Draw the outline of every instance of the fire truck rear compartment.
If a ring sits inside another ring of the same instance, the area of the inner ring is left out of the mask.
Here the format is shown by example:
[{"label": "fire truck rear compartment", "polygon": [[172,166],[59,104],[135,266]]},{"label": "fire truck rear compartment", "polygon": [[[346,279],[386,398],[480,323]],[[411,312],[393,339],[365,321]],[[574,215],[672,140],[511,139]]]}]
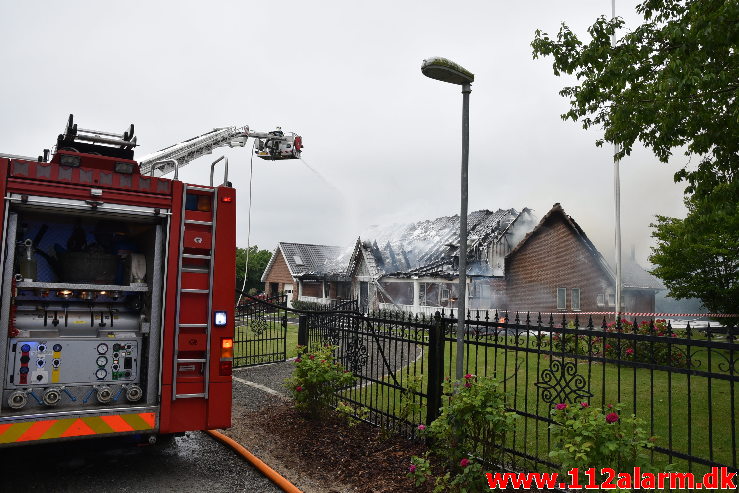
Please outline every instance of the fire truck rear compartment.
[{"label": "fire truck rear compartment", "polygon": [[2,292],[11,294],[3,297],[3,309],[8,315],[8,334],[0,344],[3,353],[0,369],[3,385],[0,416],[91,411],[156,404],[158,400],[159,356],[159,334],[151,334],[152,317],[158,321],[161,312],[165,214],[133,215],[87,210],[62,210],[17,203],[9,210],[7,231],[15,237],[5,239]]}]

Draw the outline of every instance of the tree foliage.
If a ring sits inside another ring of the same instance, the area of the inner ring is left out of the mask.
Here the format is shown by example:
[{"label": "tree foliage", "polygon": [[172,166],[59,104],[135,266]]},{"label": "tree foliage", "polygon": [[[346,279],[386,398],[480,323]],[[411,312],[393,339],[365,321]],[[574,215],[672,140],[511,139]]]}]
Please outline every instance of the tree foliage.
[{"label": "tree foliage", "polygon": [[[685,200],[689,213],[685,219],[657,216],[652,236],[658,241],[656,246],[649,260],[657,266],[653,272],[664,281],[672,296],[679,299],[695,297],[700,298],[711,313],[739,313],[739,223],[739,183],[719,184],[708,197],[702,198],[694,195]],[[728,321],[736,323],[739,319]]]},{"label": "tree foliage", "polygon": [[[263,285],[261,282],[261,277],[271,257],[271,252],[266,250],[261,250],[255,245],[249,248],[249,258],[248,279],[244,291],[248,293],[252,289],[259,291],[263,291]],[[237,290],[240,290],[244,284],[244,277],[247,253],[247,249],[243,248],[237,248],[236,265],[236,275],[237,279],[236,286]]]},{"label": "tree foliage", "polygon": [[601,17],[587,30],[592,39],[585,44],[563,23],[555,39],[538,29],[532,44],[534,57],[552,55],[555,75],[570,74],[577,78],[578,84],[563,88],[559,93],[570,100],[570,109],[562,118],[581,122],[584,128],[601,125],[605,135],[596,144],[606,141],[622,145],[618,158],[628,155],[637,141],[652,149],[661,162],[667,162],[675,149],[682,149],[687,156],[696,156],[699,160],[697,167],[685,167],[676,174],[676,180],[688,180],[687,193],[700,192],[717,180],[723,182],[732,181],[739,169],[739,107],[736,96],[739,89],[739,2],[719,0],[646,0],[636,8],[644,18],[644,23],[627,33],[611,47],[611,36],[625,24],[621,18],[611,19]]},{"label": "tree foliage", "polygon": [[689,158],[675,176],[675,182],[684,181],[688,214],[686,220],[658,216],[653,235],[658,241],[650,260],[658,266],[653,272],[663,279],[673,297],[684,298],[698,296],[711,311],[736,313],[739,247],[739,188],[737,184],[739,168],[739,52],[739,2],[732,0],[644,0],[636,9],[645,21],[612,44],[612,35],[625,26],[623,20],[601,17],[587,30],[591,39],[586,44],[563,23],[555,38],[537,29],[532,45],[534,57],[552,56],[554,75],[572,74],[578,82],[562,89],[559,94],[569,99],[570,109],[561,118],[580,122],[584,128],[602,127],[604,133],[597,145],[609,142],[622,145],[616,159],[630,154],[637,141],[652,150],[660,161],[667,162],[676,150]]}]

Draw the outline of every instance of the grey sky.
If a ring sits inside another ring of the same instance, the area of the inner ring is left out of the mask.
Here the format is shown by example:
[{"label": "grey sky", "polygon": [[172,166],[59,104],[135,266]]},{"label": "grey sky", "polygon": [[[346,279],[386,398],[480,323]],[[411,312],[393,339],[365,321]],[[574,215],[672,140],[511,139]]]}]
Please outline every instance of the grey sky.
[{"label": "grey sky", "polygon": [[[137,157],[219,126],[248,125],[257,131],[277,127],[303,134],[305,159],[321,176],[297,161],[273,163],[255,159],[251,243],[270,250],[280,241],[347,244],[370,225],[427,218],[458,213],[461,118],[460,88],[425,78],[419,70],[423,57],[444,56],[456,61],[477,75],[471,96],[470,210],[531,207],[540,218],[558,201],[607,255],[613,244],[612,148],[595,148],[597,133],[560,119],[568,104],[556,93],[567,81],[552,74],[550,60],[532,60],[530,44],[537,27],[554,34],[563,20],[580,33],[599,15],[611,16],[609,0],[423,1],[140,2],[20,2],[0,0],[0,19],[4,40],[0,53],[0,152],[34,155],[53,144],[70,112],[82,127],[120,131],[134,122],[139,141]],[[672,184],[672,174],[686,159],[678,155],[670,166],[661,164],[646,150],[638,150],[622,163],[622,216],[625,253],[635,243],[639,260],[646,261],[653,214],[684,215],[681,185]],[[207,184],[209,163],[223,153],[230,157],[230,178],[238,190],[238,245],[246,247],[249,153],[246,147],[205,156],[181,171],[181,180]],[[617,0],[617,11],[634,27],[636,1]]]}]

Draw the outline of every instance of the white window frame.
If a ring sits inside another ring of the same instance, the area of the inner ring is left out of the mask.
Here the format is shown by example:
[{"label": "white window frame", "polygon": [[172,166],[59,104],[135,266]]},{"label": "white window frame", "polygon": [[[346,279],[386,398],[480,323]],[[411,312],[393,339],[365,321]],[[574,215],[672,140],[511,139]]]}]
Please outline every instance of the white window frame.
[{"label": "white window frame", "polygon": [[596,305],[599,307],[604,307],[605,305],[605,294],[601,293],[602,294],[598,294],[596,300]]},{"label": "white window frame", "polygon": [[[573,311],[581,311],[581,292],[580,288],[571,288],[571,307]],[[577,303],[574,302],[577,301]]]},{"label": "white window frame", "polygon": [[557,288],[556,295],[556,305],[558,310],[566,310],[566,301],[567,295],[566,297],[567,289],[565,288]]},{"label": "white window frame", "polygon": [[613,294],[609,294],[611,293],[607,294],[607,303],[609,307],[611,307],[615,306],[615,293]]}]

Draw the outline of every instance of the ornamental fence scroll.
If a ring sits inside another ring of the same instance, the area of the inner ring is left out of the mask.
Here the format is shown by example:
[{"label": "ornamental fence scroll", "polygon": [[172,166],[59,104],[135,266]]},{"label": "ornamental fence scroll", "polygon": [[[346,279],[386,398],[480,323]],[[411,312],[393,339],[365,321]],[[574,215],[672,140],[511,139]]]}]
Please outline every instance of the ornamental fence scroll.
[{"label": "ornamental fence scroll", "polygon": [[[665,320],[641,321],[620,320],[614,323],[573,320],[515,314],[512,321],[506,313],[482,318],[468,312],[466,319],[465,346],[465,371],[479,376],[494,376],[503,382],[508,408],[520,416],[514,433],[507,434],[505,443],[496,444],[505,451],[505,469],[532,471],[557,468],[548,455],[554,446],[550,433],[552,406],[562,403],[575,404],[583,402],[601,406],[620,403],[625,410],[643,420],[646,431],[658,439],[651,455],[657,464],[674,464],[681,471],[701,473],[716,465],[737,471],[737,424],[739,368],[738,330],[733,327],[718,327],[674,329]],[[357,386],[342,391],[336,397],[355,406],[369,408],[368,422],[411,435],[419,424],[431,422],[438,414],[443,380],[454,378],[456,341],[454,313],[442,313],[432,318],[380,311],[364,315],[352,313],[310,315],[303,329],[305,341],[336,344],[339,359],[358,376]]]}]

